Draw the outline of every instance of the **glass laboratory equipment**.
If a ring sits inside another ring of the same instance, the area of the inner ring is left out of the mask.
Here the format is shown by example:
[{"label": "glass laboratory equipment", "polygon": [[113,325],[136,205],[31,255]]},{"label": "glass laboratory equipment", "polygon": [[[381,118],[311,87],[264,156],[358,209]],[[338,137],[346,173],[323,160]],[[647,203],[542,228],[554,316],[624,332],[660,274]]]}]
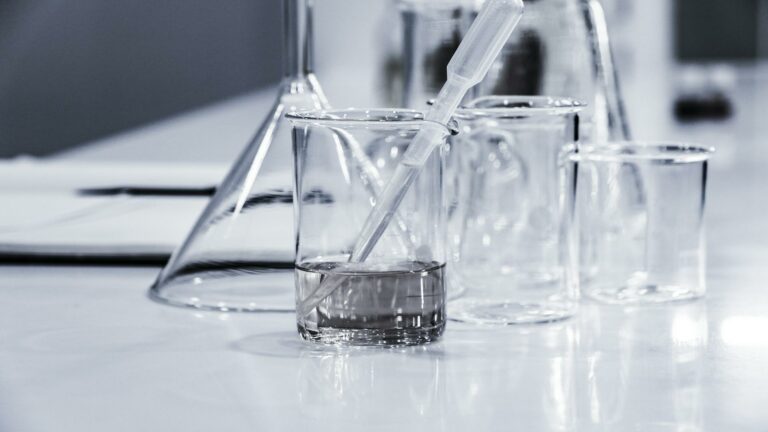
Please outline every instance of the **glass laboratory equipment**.
[{"label": "glass laboratory equipment", "polygon": [[712,149],[699,146],[669,143],[652,144],[627,142],[595,147],[583,146],[568,155],[566,188],[575,194],[570,229],[579,257],[581,293],[587,297],[607,303],[656,303],[697,298],[705,294],[706,251],[704,233],[704,211],[708,162]]},{"label": "glass laboratory equipment", "polygon": [[563,153],[579,141],[579,112],[584,105],[574,100],[563,98],[513,96],[492,96],[477,99],[457,111],[460,133],[451,139],[451,153],[449,159],[450,198],[449,207],[449,278],[465,294],[449,303],[450,318],[470,323],[497,325],[546,322],[567,318],[574,313],[577,301],[577,287],[564,225],[567,192],[560,177]]},{"label": "glass laboratory equipment", "polygon": [[474,0],[397,0],[401,14],[404,45],[402,55],[402,95],[400,100],[395,102],[410,108],[423,109],[428,101],[436,97],[447,79],[447,66],[475,17],[465,12],[473,6]]},{"label": "glass laboratory equipment", "polygon": [[301,110],[326,108],[328,103],[312,71],[312,29],[310,0],[284,0],[285,75],[276,101],[270,113],[221,185],[182,246],[175,252],[151,289],[150,296],[159,301],[174,305],[225,311],[292,311],[294,307],[292,294],[294,250],[293,237],[291,129],[283,114]]},{"label": "glass laboratory equipment", "polygon": [[[474,88],[469,99],[490,95],[558,95],[572,97],[587,103],[582,115],[582,139],[587,142],[604,142],[608,140],[628,140],[630,134],[613,60],[604,13],[598,0],[536,0],[525,2],[526,11],[517,29],[482,83]],[[435,85],[462,37],[485,0],[444,0],[438,1],[400,0],[403,34],[402,64],[403,96],[400,102],[407,107],[421,109],[425,101],[435,97],[440,87]],[[401,76],[387,69],[386,75],[396,79]]]},{"label": "glass laboratory equipment", "polygon": [[[349,262],[360,233],[382,190],[392,178],[403,157],[420,129],[428,123],[420,112],[405,110],[338,110],[290,114],[288,118],[294,121],[294,142],[296,179],[294,204],[297,213],[296,296],[298,330],[303,339],[324,343],[364,345],[403,345],[423,343],[437,339],[443,332],[445,324],[445,260],[443,194],[444,145],[431,154],[378,241],[364,262]],[[317,301],[311,300],[309,310],[303,307],[322,285],[334,287]],[[442,131],[440,139],[443,145],[450,131],[439,125]]]}]

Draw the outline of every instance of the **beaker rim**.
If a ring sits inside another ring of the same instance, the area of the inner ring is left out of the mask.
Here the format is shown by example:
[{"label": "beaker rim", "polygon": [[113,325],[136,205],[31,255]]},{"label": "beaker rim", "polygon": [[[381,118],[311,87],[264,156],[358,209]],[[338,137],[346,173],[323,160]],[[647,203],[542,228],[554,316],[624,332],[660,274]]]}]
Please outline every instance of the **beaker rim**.
[{"label": "beaker rim", "polygon": [[594,145],[577,145],[568,150],[568,159],[573,162],[634,162],[645,161],[677,164],[706,162],[716,150],[712,147],[689,143],[671,142],[635,141],[617,141]]},{"label": "beaker rim", "polygon": [[324,125],[330,124],[351,126],[378,127],[392,127],[396,128],[409,127],[416,129],[425,123],[431,123],[439,126],[446,131],[446,135],[451,135],[456,133],[454,126],[448,127],[440,123],[424,119],[424,113],[416,110],[395,108],[369,108],[363,109],[347,108],[345,109],[335,109],[299,111],[286,114],[286,118],[294,122]]},{"label": "beaker rim", "polygon": [[540,116],[562,115],[579,112],[588,105],[575,99],[566,97],[537,96],[499,95],[497,96],[484,96],[473,100],[459,108],[456,113],[457,118],[493,117],[498,118],[514,118]]}]

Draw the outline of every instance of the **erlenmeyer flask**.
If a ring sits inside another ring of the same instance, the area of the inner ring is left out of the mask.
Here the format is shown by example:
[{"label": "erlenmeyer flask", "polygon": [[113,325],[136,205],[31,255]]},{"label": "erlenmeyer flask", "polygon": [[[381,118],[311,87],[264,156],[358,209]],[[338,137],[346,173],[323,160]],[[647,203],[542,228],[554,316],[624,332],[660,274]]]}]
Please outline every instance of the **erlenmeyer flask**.
[{"label": "erlenmeyer flask", "polygon": [[173,305],[225,311],[292,311],[294,307],[293,276],[295,243],[293,233],[292,178],[293,174],[291,126],[283,114],[296,111],[327,108],[328,104],[311,69],[312,30],[310,0],[284,0],[285,75],[276,101],[271,112],[223,182],[184,243],[174,254],[150,290],[151,298]]}]

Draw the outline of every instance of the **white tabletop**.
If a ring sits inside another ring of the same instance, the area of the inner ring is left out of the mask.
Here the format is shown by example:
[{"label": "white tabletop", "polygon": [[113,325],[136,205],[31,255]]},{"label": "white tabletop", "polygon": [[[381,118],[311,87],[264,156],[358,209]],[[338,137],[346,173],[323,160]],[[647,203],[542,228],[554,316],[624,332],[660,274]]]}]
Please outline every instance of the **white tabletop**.
[{"label": "white tabletop", "polygon": [[[298,341],[292,314],[217,314],[162,306],[146,299],[146,291],[159,269],[149,268],[0,266],[0,431],[252,431],[260,430],[367,431],[390,430],[479,431],[768,431],[768,265],[768,205],[762,185],[768,181],[768,172],[761,167],[753,146],[732,147],[712,171],[709,201],[709,293],[706,300],[665,306],[625,308],[584,304],[576,318],[561,323],[503,328],[483,328],[451,322],[441,343],[402,349],[326,349]],[[92,161],[116,153],[137,154],[136,145],[152,148],[154,140],[184,136],[203,141],[203,131],[212,128],[210,119],[243,119],[269,102],[269,95],[253,95],[94,146],[70,156]],[[232,156],[251,125],[232,120],[239,125],[225,139]]]},{"label": "white tabletop", "polygon": [[768,429],[768,291],[764,288],[768,275],[768,224],[764,219],[768,205],[761,187],[768,175],[747,165],[717,174],[711,188],[709,228],[710,248],[709,295],[704,301],[655,307],[625,308],[585,304],[577,317],[562,323],[493,329],[451,322],[442,342],[422,347],[399,349],[325,349],[298,341],[292,314],[218,314],[162,306],[146,299],[145,292],[158,270],[152,268],[0,267],[0,430],[7,431],[298,430],[402,430],[406,427],[423,430],[620,431],[763,431]]}]

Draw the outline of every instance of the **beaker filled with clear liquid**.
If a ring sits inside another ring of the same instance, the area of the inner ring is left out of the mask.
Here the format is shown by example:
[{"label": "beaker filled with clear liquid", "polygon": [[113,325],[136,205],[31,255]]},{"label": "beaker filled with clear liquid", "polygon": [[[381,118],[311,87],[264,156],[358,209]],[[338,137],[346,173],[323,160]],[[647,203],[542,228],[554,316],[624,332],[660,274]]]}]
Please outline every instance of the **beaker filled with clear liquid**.
[{"label": "beaker filled with clear liquid", "polygon": [[[431,155],[368,257],[364,262],[349,262],[364,223],[411,142],[424,124],[423,115],[415,110],[341,110],[291,114],[287,116],[295,123],[293,133],[295,165],[294,207],[296,212],[296,264],[295,275],[298,331],[305,340],[334,344],[367,345],[406,345],[430,342],[440,337],[445,327],[445,254],[443,200],[444,146]],[[450,131],[444,127],[443,144]],[[314,299],[317,293],[323,293],[322,298]],[[320,290],[321,285],[334,288]]]}]

